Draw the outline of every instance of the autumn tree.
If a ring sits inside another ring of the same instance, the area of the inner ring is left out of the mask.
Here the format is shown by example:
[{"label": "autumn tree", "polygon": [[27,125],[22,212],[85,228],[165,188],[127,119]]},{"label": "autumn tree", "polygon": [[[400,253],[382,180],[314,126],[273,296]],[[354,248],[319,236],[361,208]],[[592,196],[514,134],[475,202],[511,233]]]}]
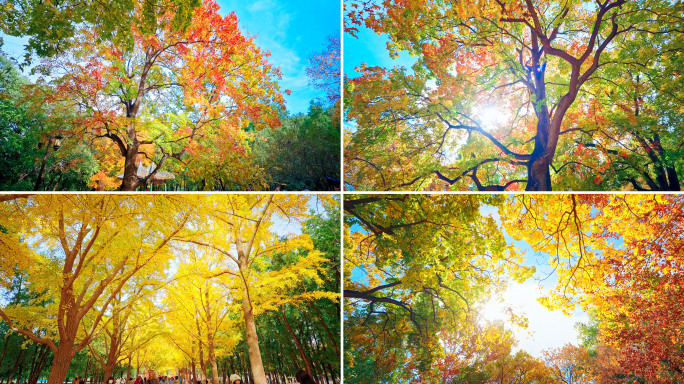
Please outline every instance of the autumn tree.
[{"label": "autumn tree", "polygon": [[474,324],[475,330],[472,334],[466,335],[454,332],[447,327],[440,335],[440,341],[443,346],[444,352],[442,356],[435,360],[430,371],[422,375],[421,381],[427,383],[487,383],[500,373],[500,367],[506,360],[512,358],[511,354],[517,342],[511,330],[506,328],[503,321],[490,322],[485,320]]},{"label": "autumn tree", "polygon": [[392,380],[426,374],[433,361],[442,355],[441,343],[451,335],[457,335],[454,344],[466,343],[478,328],[478,311],[487,298],[503,290],[509,278],[523,282],[534,270],[521,265],[522,260],[506,242],[493,217],[480,213],[485,205],[498,206],[502,201],[501,196],[405,195],[357,195],[347,197],[344,202],[345,218],[345,344],[346,378],[362,379],[357,370],[367,368]]},{"label": "autumn tree", "polygon": [[[256,325],[256,317],[263,312],[279,309],[280,305],[294,301],[326,297],[335,300],[339,293],[321,291],[305,292],[297,296],[289,296],[288,292],[301,284],[302,280],[311,279],[321,285],[324,274],[321,266],[324,261],[319,251],[314,250],[309,236],[304,234],[280,236],[274,231],[275,221],[302,221],[308,217],[307,208],[310,197],[303,195],[229,195],[225,196],[214,196],[199,203],[198,208],[210,218],[210,223],[204,217],[196,225],[206,230],[176,240],[191,244],[205,250],[206,254],[217,259],[221,264],[209,272],[209,276],[222,279],[235,289],[235,296],[240,302],[252,375],[256,384],[267,383]],[[296,258],[286,266],[276,270],[268,268],[275,255],[284,252],[296,252]]]},{"label": "autumn tree", "polygon": [[595,314],[599,321],[600,341],[616,351],[615,356],[625,373],[651,381],[675,382],[681,380],[681,329],[678,325],[681,320],[681,264],[683,203],[679,195],[552,195],[546,196],[517,196],[502,216],[507,232],[517,239],[524,239],[536,250],[551,254],[550,263],[558,277],[558,284],[552,292],[541,300],[547,307],[568,312],[578,306]]},{"label": "autumn tree", "polygon": [[[159,315],[160,310],[151,301],[154,291],[160,288],[161,283],[156,277],[159,271],[151,270],[146,270],[131,278],[131,283],[124,287],[111,301],[108,319],[100,334],[89,347],[93,359],[99,363],[104,374],[105,380],[112,376],[116,366],[123,362],[132,353],[145,344],[136,339],[141,329],[150,326]],[[157,334],[153,333],[144,340],[149,341],[150,337]]]},{"label": "autumn tree", "polygon": [[340,70],[341,60],[341,51],[340,38],[337,36],[328,36],[328,44],[324,51],[313,54],[309,59],[309,64],[306,68],[306,72],[309,77],[311,84],[317,89],[324,91],[331,106],[335,105],[340,101],[341,95],[341,74]]},{"label": "autumn tree", "polygon": [[[285,108],[277,81],[282,74],[267,61],[269,54],[257,47],[252,36],[245,35],[239,30],[237,17],[232,12],[224,17],[218,13],[219,6],[212,0],[206,0],[192,12],[192,18],[185,28],[174,28],[174,21],[180,14],[170,10],[156,14],[147,29],[149,14],[146,3],[135,3],[129,42],[98,40],[97,29],[82,28],[77,31],[70,48],[55,58],[44,60],[42,69],[54,76],[55,93],[47,101],[72,103],[82,114],[74,123],[75,128],[64,133],[72,136],[107,140],[118,156],[124,160],[122,190],[134,190],[149,183],[169,159],[183,163],[186,167],[193,167],[192,159],[203,156],[216,157],[222,161],[245,156],[246,128],[279,127],[278,111]],[[141,179],[137,175],[138,164],[143,157],[157,166],[151,174]],[[217,138],[223,138],[221,148],[216,147]],[[247,168],[240,175],[244,178],[250,172]],[[227,151],[235,156],[218,154]]]},{"label": "autumn tree", "polygon": [[[170,286],[165,300],[168,305],[167,309],[170,313],[168,319],[178,331],[170,336],[172,343],[187,355],[192,355],[192,347],[189,351],[178,343],[187,344],[179,339],[194,339],[196,342],[200,364],[205,375],[207,365],[204,364],[204,349],[206,349],[207,363],[211,368],[212,380],[215,384],[219,382],[218,357],[217,353],[220,347],[232,349],[240,339],[236,324],[238,317],[234,315],[239,311],[239,304],[232,300],[229,290],[225,287],[220,287],[218,281],[208,277],[208,273],[217,266],[215,261],[201,253],[191,250],[186,250],[186,255],[180,258],[181,263],[176,274],[175,283]],[[182,338],[177,337],[182,334]]]},{"label": "autumn tree", "polygon": [[566,384],[585,383],[591,382],[587,375],[589,371],[590,357],[589,353],[585,348],[576,346],[571,344],[567,344],[561,347],[549,350],[544,352],[544,357],[547,364],[553,372],[553,375],[558,381]]},{"label": "autumn tree", "polygon": [[[614,0],[601,2],[576,1],[562,2],[537,1],[513,2],[412,2],[388,1],[347,2],[346,29],[354,36],[361,24],[388,38],[387,47],[392,58],[405,52],[418,58],[412,69],[359,66],[360,77],[346,79],[346,117],[353,122],[346,144],[347,179],[359,189],[466,189],[489,190],[522,189],[537,191],[551,191],[557,173],[571,178],[577,157],[557,155],[572,153],[586,145],[581,132],[568,117],[574,105],[592,100],[583,96],[590,84],[608,76],[607,82],[613,81],[619,72],[611,69],[622,66],[640,67],[644,62],[619,53],[622,42],[654,35],[676,36],[681,30],[682,3]],[[668,50],[667,45],[654,45],[649,57]],[[666,58],[663,62],[680,72],[681,63]],[[639,101],[648,97],[640,92],[629,92]],[[617,93],[610,100],[619,106]],[[620,132],[630,132],[630,128],[622,126]]]},{"label": "autumn tree", "polygon": [[617,43],[616,49],[607,54],[610,60],[624,62],[621,66],[606,67],[603,74],[587,87],[582,104],[568,114],[570,119],[568,127],[579,133],[574,142],[560,148],[560,158],[575,161],[563,172],[574,172],[593,185],[587,186],[563,183],[562,187],[570,187],[574,189],[589,189],[595,185],[602,189],[618,189],[627,187],[641,191],[677,191],[681,189],[680,180],[682,176],[681,151],[681,135],[672,127],[680,126],[684,116],[681,112],[682,89],[681,66],[681,53],[684,46],[684,33],[663,33],[659,34],[636,34]]},{"label": "autumn tree", "polygon": [[57,110],[55,105],[48,106],[43,103],[41,86],[34,85],[20,75],[16,65],[0,51],[0,135],[3,139],[0,143],[0,167],[13,170],[0,175],[0,190],[78,190],[85,189],[92,174],[96,172],[97,164],[91,150],[83,143],[76,140],[62,140],[58,147],[56,143],[57,128],[65,125],[65,117],[73,115],[73,111]]},{"label": "autumn tree", "polygon": [[[72,359],[95,339],[111,321],[109,314],[117,297],[136,275],[149,268],[164,268],[169,259],[168,242],[182,232],[189,215],[175,212],[165,198],[155,201],[139,196],[39,195],[5,201],[0,208],[1,221],[4,228],[1,245],[3,254],[12,254],[14,267],[21,267],[27,274],[29,287],[37,295],[30,302],[19,305],[5,304],[0,309],[0,316],[13,331],[23,335],[37,343],[47,345],[55,355],[48,380],[50,384],[63,383]],[[1,282],[4,288],[11,281],[3,278]],[[48,330],[44,335],[36,332],[41,329]]]},{"label": "autumn tree", "polygon": [[489,382],[500,384],[528,383],[543,384],[554,384],[559,382],[553,376],[551,369],[545,365],[542,360],[534,357],[523,351],[519,351],[514,354],[508,355],[495,362],[490,372],[491,376]]},{"label": "autumn tree", "polygon": [[[36,384],[44,370],[50,366],[53,356],[52,351],[46,345],[33,342],[25,336],[12,331],[6,323],[2,322],[0,326],[0,331],[2,343],[2,348],[0,352],[0,375],[3,381],[6,377],[7,382],[23,380],[29,384]],[[9,288],[3,291],[3,300],[12,305],[19,305],[28,303],[35,298],[36,294],[29,289],[26,282],[27,274],[17,271],[11,280]],[[35,329],[34,332],[39,335],[44,335],[47,329]]]}]

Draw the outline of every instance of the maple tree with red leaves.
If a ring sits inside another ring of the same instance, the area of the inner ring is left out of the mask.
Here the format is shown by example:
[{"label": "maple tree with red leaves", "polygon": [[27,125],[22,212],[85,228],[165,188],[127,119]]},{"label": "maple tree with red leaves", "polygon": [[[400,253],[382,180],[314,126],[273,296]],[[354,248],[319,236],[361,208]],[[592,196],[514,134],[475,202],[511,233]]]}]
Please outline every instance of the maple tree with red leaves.
[{"label": "maple tree with red leaves", "polygon": [[360,65],[356,70],[360,75],[347,74],[345,85],[345,115],[354,125],[347,134],[345,156],[347,180],[360,190],[471,190],[490,191],[513,190],[548,191],[554,189],[621,189],[678,190],[682,166],[677,160],[681,142],[670,132],[678,133],[681,116],[681,82],[682,3],[614,0],[602,1],[497,1],[427,2],[407,0],[351,1],[345,2],[347,32],[355,37],[363,27],[387,38],[387,50],[393,59],[404,53],[417,57],[412,68]]},{"label": "maple tree with red leaves", "polygon": [[[254,38],[241,32],[238,27],[238,20],[234,13],[222,17],[218,12],[219,7],[214,1],[206,0],[196,10],[186,29],[173,28],[174,14],[170,9],[157,17],[155,30],[132,27],[133,44],[112,42],[96,43],[95,29],[85,28],[79,30],[70,49],[57,57],[44,60],[42,69],[57,77],[54,81],[55,91],[46,101],[76,106],[80,112],[68,134],[90,140],[105,139],[114,154],[124,160],[121,190],[130,191],[149,184],[158,173],[164,169],[167,161],[176,161],[186,167],[193,167],[193,161],[197,159],[203,168],[210,169],[218,164],[205,159],[235,159],[236,178],[248,178],[254,171],[238,163],[244,156],[248,127],[259,130],[265,127],[276,128],[281,124],[278,115],[285,105],[278,81],[281,77],[280,70],[267,62],[269,55],[254,44]],[[136,173],[141,162],[155,164],[156,168],[148,175],[141,177]],[[136,5],[136,15],[142,20],[145,16],[142,5]],[[217,146],[220,137],[229,141],[226,145]]]},{"label": "maple tree with red leaves", "polygon": [[684,285],[682,256],[684,229],[684,203],[680,195],[555,195],[530,198],[519,196],[511,207],[511,211],[525,212],[521,217],[503,220],[508,230],[515,238],[525,238],[534,248],[550,253],[559,278],[558,286],[542,303],[548,307],[568,312],[579,306],[594,313],[599,323],[599,341],[615,351],[617,364],[630,376],[644,378],[647,382],[670,383],[682,381],[684,341],[681,324],[684,319],[682,289]]}]

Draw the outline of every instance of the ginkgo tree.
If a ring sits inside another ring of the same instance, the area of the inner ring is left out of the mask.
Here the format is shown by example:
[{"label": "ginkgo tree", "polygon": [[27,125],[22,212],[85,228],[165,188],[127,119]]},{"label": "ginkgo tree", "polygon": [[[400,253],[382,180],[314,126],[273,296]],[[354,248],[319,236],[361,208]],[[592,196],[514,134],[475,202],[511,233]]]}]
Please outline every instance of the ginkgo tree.
[{"label": "ginkgo tree", "polygon": [[[118,293],[111,302],[108,321],[95,342],[89,345],[91,355],[100,365],[105,378],[113,377],[114,368],[128,358],[131,350],[138,349],[141,345],[140,341],[135,339],[143,328],[148,328],[155,319],[158,309],[150,300],[154,291],[160,289],[160,284],[155,277],[158,272],[154,270],[147,270],[132,277],[131,282]],[[149,337],[144,339],[149,342]]]},{"label": "ginkgo tree", "polygon": [[[76,359],[94,376],[107,378],[116,373],[146,368],[170,372],[185,367],[192,368],[193,378],[211,378],[216,381],[230,373],[226,364],[228,358],[252,363],[240,373],[255,376],[255,382],[265,382],[263,357],[268,360],[268,376],[292,376],[300,366],[321,377],[340,377],[331,368],[339,358],[339,339],[338,309],[339,258],[331,252],[339,251],[339,216],[326,217],[339,208],[339,202],[332,196],[281,195],[157,196],[129,195],[1,195],[0,200],[0,245],[3,253],[16,255],[0,263],[0,290],[12,299],[0,305],[0,331],[5,337],[5,347],[13,348],[19,341],[31,346],[30,358],[42,361],[53,356],[48,383],[62,383]],[[34,365],[23,373],[21,355],[16,358],[20,376],[39,378]],[[296,357],[283,366],[280,349],[301,353],[301,363]],[[266,348],[260,348],[259,337],[267,334]],[[326,208],[326,214],[308,212],[318,207]],[[276,335],[280,345],[273,345],[272,335]]]},{"label": "ginkgo tree", "polygon": [[[220,346],[232,350],[240,340],[241,335],[238,331],[239,318],[237,314],[239,310],[239,304],[231,301],[231,295],[228,287],[222,287],[216,279],[211,279],[210,272],[218,264],[217,260],[207,256],[204,252],[199,252],[188,249],[180,259],[174,282],[169,288],[165,297],[165,308],[171,313],[167,318],[172,328],[178,330],[170,335],[173,345],[194,360],[192,348],[196,344],[200,365],[205,376],[207,375],[206,366],[204,362],[204,349],[207,354],[207,362],[211,368],[213,382],[219,382],[219,373],[217,363],[217,351]],[[179,338],[179,334],[185,337]]]},{"label": "ginkgo tree", "polygon": [[[134,3],[133,21],[130,31],[131,41],[103,41],[98,38],[98,29],[86,25],[75,32],[70,47],[58,56],[44,59],[40,69],[51,76],[54,92],[45,99],[49,102],[75,106],[81,113],[63,134],[91,141],[104,140],[109,143],[111,152],[124,161],[121,190],[132,190],[150,183],[157,173],[163,169],[167,160],[179,161],[188,169],[193,158],[214,158],[214,162],[199,161],[197,165],[210,168],[231,160],[233,166],[241,166],[239,160],[247,156],[247,128],[276,128],[281,124],[278,115],[284,108],[284,101],[278,82],[281,72],[267,61],[269,54],[258,47],[253,37],[242,33],[238,27],[238,20],[234,12],[221,17],[218,6],[213,0],[205,0],[192,13],[191,21],[182,29],[173,22],[179,14],[171,7],[164,12],[155,13],[153,23],[148,23],[147,3]],[[149,175],[138,176],[138,165],[143,159],[156,167]],[[233,176],[239,180],[251,174],[251,169],[244,169]],[[115,178],[118,168],[111,164],[105,171]]]},{"label": "ginkgo tree", "polygon": [[[34,342],[47,345],[55,355],[48,380],[50,384],[63,383],[72,359],[76,353],[87,347],[112,320],[108,315],[121,291],[136,275],[147,269],[164,268],[170,257],[168,246],[170,239],[182,231],[188,219],[188,214],[176,211],[177,217],[164,200],[153,203],[149,197],[140,196],[36,195],[3,203],[0,207],[1,222],[10,241],[2,241],[2,252],[28,264],[25,269],[29,277],[26,282],[35,295],[31,302],[21,306],[13,305],[0,307],[0,316],[12,330],[29,338]],[[43,335],[36,334],[40,330],[46,330]]]},{"label": "ginkgo tree", "polygon": [[[275,219],[286,221],[302,221],[309,217],[308,210],[309,197],[304,195],[228,195],[224,196],[212,196],[198,203],[198,208],[212,219],[208,226],[204,219],[195,225],[206,228],[200,232],[177,238],[176,241],[196,245],[211,253],[222,262],[207,275],[222,279],[233,287],[240,302],[252,375],[256,384],[267,384],[256,326],[256,316],[266,311],[278,309],[280,305],[296,299],[287,294],[293,287],[297,287],[306,279],[322,282],[324,275],[321,265],[325,261],[320,252],[314,249],[310,237],[304,234],[282,238],[273,229]],[[295,262],[277,270],[272,270],[268,268],[274,253],[299,251],[299,256]],[[300,299],[323,297],[337,299],[340,293],[317,291],[303,293]],[[326,195],[323,199],[333,199]]]},{"label": "ginkgo tree", "polygon": [[[63,382],[68,372],[105,380],[113,374],[146,368],[169,373],[182,367],[192,368],[193,378],[211,378],[216,382],[228,375],[227,359],[252,362],[242,373],[246,375],[265,375],[262,354],[267,361],[269,377],[292,376],[300,366],[321,377],[340,377],[331,367],[339,360],[339,255],[339,202],[332,196],[281,195],[155,196],[133,195],[0,195],[0,244],[3,254],[15,255],[0,262],[0,291],[10,299],[0,305],[0,334],[6,338],[2,350],[13,351],[19,342],[33,352],[15,357],[19,376],[38,380],[43,364],[51,359],[49,383]],[[283,365],[281,348],[301,355]],[[35,360],[30,369],[21,370],[27,358]],[[266,347],[260,349],[259,338],[267,334]],[[326,213],[312,213],[308,210],[324,208]],[[278,345],[273,344],[273,334],[278,336]]]},{"label": "ginkgo tree", "polygon": [[[627,41],[649,42],[646,37],[661,35],[669,37],[681,34],[682,3],[663,1],[554,1],[540,0],[483,2],[479,1],[350,1],[346,3],[346,29],[353,37],[363,26],[386,37],[389,54],[393,57],[405,52],[418,58],[411,70],[401,67],[390,68],[362,65],[356,70],[362,75],[347,78],[345,84],[346,117],[353,123],[347,133],[345,157],[347,179],[358,189],[394,190],[411,189],[466,189],[489,190],[523,189],[548,192],[559,177],[574,178],[572,165],[581,164],[588,156],[570,155],[586,146],[582,127],[577,127],[569,117],[573,112],[584,111],[591,97],[583,97],[591,85],[600,88],[618,80],[619,68],[639,69],[650,64],[646,55],[635,58],[621,51]],[[670,48],[665,44],[650,44],[648,56],[666,55]],[[682,70],[681,59],[661,61],[677,74]],[[592,165],[601,171],[611,165],[604,155],[595,156],[601,163]],[[627,92],[640,103],[650,100],[638,92]],[[610,109],[619,108],[620,100],[615,96],[610,99]],[[677,130],[676,121],[662,121],[671,130]],[[631,128],[612,126],[629,133]],[[618,138],[616,145],[626,140]]]}]

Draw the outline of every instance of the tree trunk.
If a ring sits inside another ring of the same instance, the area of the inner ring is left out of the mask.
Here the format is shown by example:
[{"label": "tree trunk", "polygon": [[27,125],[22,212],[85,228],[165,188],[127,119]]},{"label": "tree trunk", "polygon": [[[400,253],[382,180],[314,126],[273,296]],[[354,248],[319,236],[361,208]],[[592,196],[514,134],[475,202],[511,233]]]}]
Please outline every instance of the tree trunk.
[{"label": "tree trunk", "polygon": [[27,384],[36,384],[44,367],[45,362],[49,349],[44,343],[40,345],[36,344],[36,349],[30,371]]},{"label": "tree trunk", "polygon": [[113,335],[110,339],[109,349],[107,352],[107,358],[106,362],[104,366],[104,374],[103,383],[106,383],[109,377],[113,376],[114,369],[116,366],[119,358],[118,353],[120,341],[118,337],[118,330],[115,330]]},{"label": "tree trunk", "polygon": [[[235,364],[234,361],[235,357],[234,354],[230,356],[229,363],[229,368],[228,376],[233,373],[238,373],[239,371],[235,368]],[[231,384],[233,383],[228,383]]]},{"label": "tree trunk", "polygon": [[542,159],[533,159],[528,165],[528,180],[526,190],[529,191],[552,191],[550,172],[550,163]]},{"label": "tree trunk", "polygon": [[91,360],[89,356],[87,362],[85,369],[85,371],[82,377],[85,380],[87,380],[90,367],[91,363]]},{"label": "tree trunk", "polygon": [[58,345],[54,355],[53,363],[50,372],[47,384],[62,384],[65,380],[74,355],[72,343],[65,342]]},{"label": "tree trunk", "polygon": [[667,173],[669,181],[669,190],[672,191],[681,191],[681,187],[678,176],[674,167],[668,165],[667,169]]},{"label": "tree trunk", "polygon": [[325,376],[326,384],[328,384],[331,380],[332,374],[333,373],[328,371],[329,367],[326,367],[326,365],[324,361],[320,361],[319,364],[321,366]]},{"label": "tree trunk", "polygon": [[227,376],[227,358],[225,358],[222,362],[222,366],[221,375],[222,377],[221,384],[226,384]]},{"label": "tree trunk", "polygon": [[197,382],[196,369],[196,364],[194,359],[193,357],[191,361],[192,369],[192,378],[193,384],[194,384]]},{"label": "tree trunk", "polygon": [[[2,363],[3,363],[9,341],[11,334],[12,333],[7,333],[6,337],[5,335],[5,340],[3,348],[2,353],[0,356],[0,367],[2,367]],[[0,384],[2,384],[4,380],[4,377],[0,378]]]},{"label": "tree trunk", "polygon": [[20,383],[22,378],[24,364],[20,364],[18,368],[17,378],[17,382]]},{"label": "tree trunk", "polygon": [[207,323],[207,339],[208,359],[212,369],[212,384],[220,384],[219,381],[218,365],[217,365],[214,342],[214,331],[211,326],[214,316],[211,309],[211,303],[209,293],[209,288],[205,292],[205,296],[207,304],[204,308],[206,313]]},{"label": "tree trunk", "polygon": [[308,372],[314,377],[314,381],[319,375],[319,371],[315,363],[310,356],[315,356],[315,350],[312,339],[312,336],[308,327],[306,323],[302,323],[301,332],[303,343],[303,350],[305,354],[308,358],[309,363],[312,370]]},{"label": "tree trunk", "polygon": [[257,332],[256,333],[255,319],[246,286],[243,295],[243,301],[242,306],[246,330],[246,340],[249,347],[248,352],[251,370],[254,379],[253,384],[267,384],[266,378],[260,351]]},{"label": "tree trunk", "polygon": [[203,350],[203,344],[201,341],[199,344],[199,362],[202,373],[203,374],[202,379],[203,380],[207,378],[207,370],[206,363],[204,359]]},{"label": "tree trunk", "polygon": [[127,379],[131,377],[131,367],[132,357],[130,354],[128,357],[127,374]]},{"label": "tree trunk", "polygon": [[122,191],[134,191],[140,186],[139,180],[137,174],[137,161],[139,149],[139,144],[136,139],[129,146],[126,150],[123,180],[120,189]]},{"label": "tree trunk", "polygon": [[326,363],[328,364],[328,367],[331,373],[331,377],[333,384],[337,384],[336,372],[335,371],[330,363]]},{"label": "tree trunk", "polygon": [[[92,374],[92,378],[90,379],[90,383],[93,384],[97,383],[98,381],[98,379],[100,372],[96,365],[94,368],[94,373]],[[88,378],[86,378],[86,383],[84,384],[88,384]]]},{"label": "tree trunk", "polygon": [[208,346],[209,360],[212,370],[212,383],[215,384],[219,384],[219,379],[218,366],[216,360],[213,344],[214,343],[210,343]]},{"label": "tree trunk", "polygon": [[9,384],[11,384],[19,366],[20,361],[22,357],[24,349],[20,348],[19,352],[15,361],[15,363],[13,368],[9,376],[8,383]]},{"label": "tree trunk", "polygon": [[34,187],[33,191],[39,191],[39,190],[41,186],[46,163],[49,156],[50,149],[52,148],[53,138],[51,137],[47,144],[46,149],[45,155],[44,155],[38,175]]},{"label": "tree trunk", "polygon": [[[537,118],[537,124],[534,148],[530,159],[527,164],[528,178],[526,189],[528,191],[552,191],[550,173],[550,167],[555,151],[555,145],[549,149],[549,140],[551,124],[548,108],[545,103],[535,107]],[[545,85],[543,82],[543,73],[542,78],[537,80],[536,99],[542,101],[545,97]],[[533,66],[538,66],[538,63]]]}]

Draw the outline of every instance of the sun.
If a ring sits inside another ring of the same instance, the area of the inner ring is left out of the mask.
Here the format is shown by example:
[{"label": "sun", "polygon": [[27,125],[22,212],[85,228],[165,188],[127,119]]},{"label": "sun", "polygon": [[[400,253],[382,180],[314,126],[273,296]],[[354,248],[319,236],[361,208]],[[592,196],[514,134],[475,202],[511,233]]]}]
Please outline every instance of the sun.
[{"label": "sun", "polygon": [[480,113],[480,123],[483,129],[492,130],[498,128],[508,120],[508,114],[503,107],[497,104],[489,104],[484,107]]}]

